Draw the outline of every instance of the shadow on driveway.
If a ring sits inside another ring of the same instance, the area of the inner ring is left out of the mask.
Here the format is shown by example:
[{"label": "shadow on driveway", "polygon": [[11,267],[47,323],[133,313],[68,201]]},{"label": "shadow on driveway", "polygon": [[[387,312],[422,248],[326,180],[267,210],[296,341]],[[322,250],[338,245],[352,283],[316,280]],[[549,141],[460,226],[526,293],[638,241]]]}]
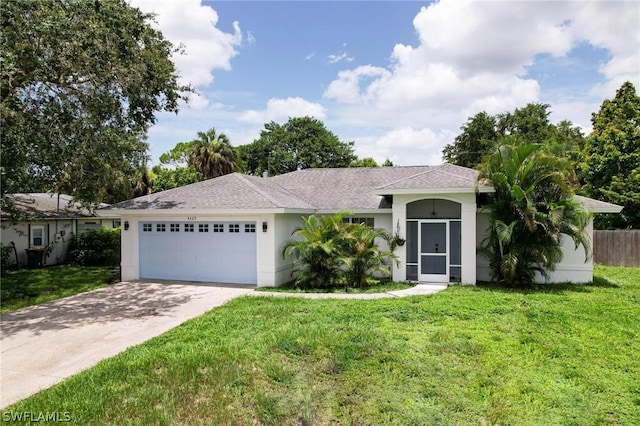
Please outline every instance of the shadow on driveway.
[{"label": "shadow on driveway", "polygon": [[[8,337],[23,330],[38,335],[42,333],[76,326],[80,323],[91,324],[145,318],[165,314],[173,308],[186,303],[195,297],[206,296],[205,287],[226,287],[215,284],[176,282],[124,282],[112,286],[26,308],[13,312],[0,315],[0,326],[3,336]],[[185,292],[184,287],[189,287],[189,291]]]}]

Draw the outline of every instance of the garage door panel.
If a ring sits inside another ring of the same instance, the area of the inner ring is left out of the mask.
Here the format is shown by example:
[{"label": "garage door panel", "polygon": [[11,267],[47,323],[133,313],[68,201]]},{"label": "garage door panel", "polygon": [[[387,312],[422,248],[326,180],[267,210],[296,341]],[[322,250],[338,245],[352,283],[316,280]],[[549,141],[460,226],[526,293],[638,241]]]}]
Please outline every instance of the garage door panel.
[{"label": "garage door panel", "polygon": [[[255,227],[255,222],[180,222],[144,222],[140,228],[140,277],[147,278],[251,284],[257,283],[257,249]],[[213,224],[223,225],[223,232],[213,232]],[[194,232],[184,232],[186,225],[193,225]],[[157,224],[164,224],[165,232],[158,232]],[[234,225],[240,232],[229,232],[230,225]],[[170,228],[170,224],[179,225],[179,228]],[[246,232],[245,224],[250,225],[246,228],[255,232]],[[180,229],[176,232],[170,232],[170,229]],[[145,228],[145,223],[152,225]]]}]

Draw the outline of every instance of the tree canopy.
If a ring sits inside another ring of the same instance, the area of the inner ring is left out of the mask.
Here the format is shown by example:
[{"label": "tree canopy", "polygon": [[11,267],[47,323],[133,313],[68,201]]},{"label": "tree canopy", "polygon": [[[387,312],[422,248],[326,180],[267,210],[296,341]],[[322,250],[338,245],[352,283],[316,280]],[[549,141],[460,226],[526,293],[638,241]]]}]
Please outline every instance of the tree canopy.
[{"label": "tree canopy", "polygon": [[492,116],[485,112],[481,112],[472,117],[461,127],[462,133],[457,136],[452,144],[446,145],[443,150],[443,158],[446,162],[466,167],[475,168],[500,145],[505,143],[503,138],[510,137],[509,143],[523,144],[537,143],[543,145],[544,149],[556,155],[563,155],[575,162],[579,157],[579,153],[583,146],[584,138],[579,128],[572,125],[570,121],[565,120],[555,125],[551,123],[548,117],[550,113],[548,104],[536,103],[531,103],[522,108],[517,108],[512,112],[507,112]]},{"label": "tree canopy", "polygon": [[178,75],[170,56],[177,50],[149,23],[152,18],[122,0],[87,1],[81,0],[52,1],[46,0],[6,1],[0,10],[2,32],[0,102],[2,159],[0,164],[3,182],[2,193],[21,192],[31,190],[65,192],[84,202],[99,202],[109,197],[125,199],[131,195],[131,178],[145,161],[148,147],[145,138],[146,131],[156,120],[155,114],[159,111],[177,112],[179,100],[192,89],[177,82]]},{"label": "tree canopy", "polygon": [[626,81],[617,91],[614,98],[603,102],[598,112],[592,115],[593,130],[586,140],[581,167],[581,176],[585,184],[583,189],[586,195],[625,206],[620,214],[596,217],[596,228],[640,228],[640,99],[632,83]]},{"label": "tree canopy", "polygon": [[284,125],[272,122],[266,124],[260,134],[260,138],[250,144],[239,147],[240,158],[248,174],[259,175],[266,171],[271,175],[277,175],[301,169],[310,168],[347,167],[356,159],[353,148],[353,142],[343,142],[337,136],[327,129],[321,121],[311,117],[290,118]]}]

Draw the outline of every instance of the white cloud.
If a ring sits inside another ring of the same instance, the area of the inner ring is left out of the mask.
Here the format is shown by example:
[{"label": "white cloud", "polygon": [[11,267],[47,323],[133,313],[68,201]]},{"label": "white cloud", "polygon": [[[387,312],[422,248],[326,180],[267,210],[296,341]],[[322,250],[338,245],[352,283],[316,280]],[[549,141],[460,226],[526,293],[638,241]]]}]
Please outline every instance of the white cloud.
[{"label": "white cloud", "polygon": [[[558,99],[551,103],[552,112],[557,107],[564,115],[553,114],[560,119],[568,119],[588,130],[588,108],[595,106],[592,101],[594,96],[611,97],[624,80],[630,80],[640,86],[640,18],[638,2],[547,2],[523,1],[519,2],[452,0],[442,0],[421,9],[413,22],[419,41],[416,46],[397,44],[391,53],[391,65],[385,68],[368,65],[340,71],[324,92],[324,96],[355,116],[354,122],[365,117],[382,117],[375,125],[388,124],[392,130],[378,138],[361,139],[367,153],[377,159],[394,153],[382,141],[394,139],[394,147],[413,140],[410,151],[421,152],[420,158],[433,160],[444,144],[452,142],[459,128],[450,126],[451,117],[459,116],[459,125],[469,117],[484,110],[492,114],[509,111],[541,99],[541,87],[538,81],[525,75],[540,54],[558,58],[565,56],[581,43],[588,43],[595,47],[607,49],[611,57],[598,68],[606,82],[595,86],[590,93],[583,93],[583,99]],[[430,141],[439,146],[430,151],[417,140]],[[413,155],[400,164],[416,164]],[[406,124],[408,116],[414,124]]]},{"label": "white cloud", "polygon": [[238,54],[237,48],[242,44],[242,33],[238,22],[233,23],[234,33],[227,33],[217,28],[219,18],[217,12],[213,8],[201,4],[201,0],[131,0],[131,5],[138,8],[144,12],[156,14],[157,27],[161,30],[165,37],[176,46],[183,45],[185,55],[175,54],[172,58],[180,74],[180,82],[189,83],[197,87],[207,86],[214,81],[213,71],[217,69],[231,70],[231,59]]},{"label": "white cloud", "polygon": [[306,60],[311,60],[316,54],[316,52],[312,52],[308,54],[305,57]]},{"label": "white cloud", "polygon": [[276,98],[271,98],[267,103],[266,109],[262,110],[251,110],[243,112],[237,119],[247,122],[260,124],[275,121],[286,120],[290,117],[309,116],[319,119],[324,119],[326,115],[326,111],[324,107],[317,103],[310,102],[302,98],[297,97],[284,99]]},{"label": "white cloud", "polygon": [[442,163],[441,147],[456,135],[449,131],[434,131],[428,128],[417,129],[409,126],[396,128],[376,136],[356,137],[355,142],[356,152],[359,157],[373,157],[379,164],[389,157],[395,164],[406,165],[430,165]]},{"label": "white cloud", "polygon": [[333,64],[338,63],[344,61],[348,63],[353,62],[355,58],[351,56],[346,52],[346,48],[347,44],[343,42],[343,49],[340,53],[328,55],[329,64]]}]

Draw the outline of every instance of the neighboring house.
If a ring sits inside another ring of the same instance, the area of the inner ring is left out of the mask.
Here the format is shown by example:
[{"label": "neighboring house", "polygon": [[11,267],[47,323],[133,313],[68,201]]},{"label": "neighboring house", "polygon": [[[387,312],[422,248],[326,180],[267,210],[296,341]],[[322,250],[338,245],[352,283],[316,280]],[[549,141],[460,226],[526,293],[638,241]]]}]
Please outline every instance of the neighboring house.
[{"label": "neighboring house", "polygon": [[[477,247],[487,231],[488,218],[479,211],[478,200],[494,190],[490,185],[478,184],[478,171],[453,165],[432,166],[324,169],[305,169],[274,177],[256,177],[235,173],[119,203],[102,210],[100,214],[119,214],[122,221],[122,280],[161,279],[251,284],[262,286],[278,286],[291,280],[291,261],[282,257],[282,248],[294,230],[302,225],[301,217],[313,214],[331,214],[345,210],[353,211],[354,220],[367,222],[407,240],[396,251],[401,265],[393,268],[393,279],[400,281],[454,282],[471,283],[489,278],[487,261],[477,253]],[[552,275],[552,281],[591,281],[593,266],[591,260],[585,263],[582,249],[575,250],[572,241],[565,243],[565,258]],[[584,198],[579,198],[593,213],[620,212],[619,206]]]},{"label": "neighboring house", "polygon": [[[44,263],[51,265],[65,262],[68,245],[72,234],[81,232],[86,229],[99,229],[103,226],[110,228],[118,227],[120,223],[119,217],[114,215],[103,217],[98,217],[87,209],[74,202],[71,196],[62,194],[44,193],[8,194],[7,196],[18,212],[18,216],[12,216],[7,212],[2,212],[1,241],[2,245],[7,246],[15,242],[19,264],[27,264],[27,248],[41,249],[50,248],[50,254],[43,259]],[[15,254],[10,255],[10,262],[15,264]],[[100,206],[107,207],[107,203]]]}]

